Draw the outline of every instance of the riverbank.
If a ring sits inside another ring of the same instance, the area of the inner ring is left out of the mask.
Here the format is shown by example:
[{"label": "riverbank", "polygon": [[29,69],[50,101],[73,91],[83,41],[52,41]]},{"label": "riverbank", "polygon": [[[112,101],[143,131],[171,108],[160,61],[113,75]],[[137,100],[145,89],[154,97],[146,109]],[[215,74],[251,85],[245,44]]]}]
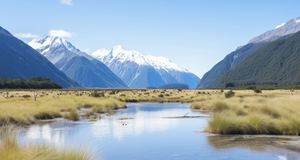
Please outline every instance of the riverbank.
[{"label": "riverbank", "polygon": [[[97,97],[86,95],[76,96],[76,94],[68,94],[49,90],[51,91],[41,91],[37,92],[23,91],[9,91],[7,97],[0,98],[0,125],[9,124],[19,124],[26,125],[34,123],[36,120],[47,119],[51,119],[63,117],[63,118],[75,121],[79,119],[79,116],[88,118],[94,114],[103,113],[122,108],[126,108],[126,103],[120,101],[114,98],[108,97]],[[83,108],[84,108],[86,112],[82,112]],[[2,94],[7,93],[2,91]],[[35,97],[33,96],[38,95]]]},{"label": "riverbank", "polygon": [[20,144],[18,141],[18,137],[21,130],[16,126],[12,125],[9,125],[5,126],[1,126],[0,131],[0,150],[1,160],[22,159],[49,159],[72,160],[86,160],[93,159],[93,154],[89,153],[88,148],[86,147],[82,149],[73,147],[66,149],[62,147],[57,147],[52,144],[40,143],[35,143],[29,142],[25,144]]},{"label": "riverbank", "polygon": [[219,98],[211,99],[207,99],[206,101],[196,102],[191,105],[191,109],[209,110],[214,112],[213,117],[208,122],[208,126],[203,132],[222,134],[259,134],[282,135],[299,135],[300,131],[300,120],[299,116],[300,112],[300,96],[298,91],[293,93],[293,96],[289,91],[283,90],[278,90],[276,91],[263,91],[263,93],[257,93],[245,91],[236,91],[235,96],[231,98],[225,98],[225,96],[220,96]]},{"label": "riverbank", "polygon": [[64,89],[53,90],[49,89],[50,90],[0,90],[0,124],[31,124],[40,119],[50,119],[63,117],[63,118],[75,121],[81,117],[84,118],[89,118],[96,113],[104,113],[121,108],[126,108],[126,102],[143,102],[164,103],[171,102],[190,103],[196,101],[200,101],[218,96],[222,92],[218,91],[183,90],[181,89],[152,89],[114,90],[81,90],[76,89],[72,90]]}]

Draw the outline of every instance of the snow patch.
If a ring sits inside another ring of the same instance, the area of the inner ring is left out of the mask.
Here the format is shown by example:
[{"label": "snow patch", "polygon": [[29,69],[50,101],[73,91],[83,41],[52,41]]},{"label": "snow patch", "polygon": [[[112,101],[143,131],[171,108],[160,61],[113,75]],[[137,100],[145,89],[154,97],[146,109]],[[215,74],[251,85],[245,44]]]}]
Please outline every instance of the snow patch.
[{"label": "snow patch", "polygon": [[283,23],[279,25],[274,29],[277,29],[282,27],[287,23]]}]

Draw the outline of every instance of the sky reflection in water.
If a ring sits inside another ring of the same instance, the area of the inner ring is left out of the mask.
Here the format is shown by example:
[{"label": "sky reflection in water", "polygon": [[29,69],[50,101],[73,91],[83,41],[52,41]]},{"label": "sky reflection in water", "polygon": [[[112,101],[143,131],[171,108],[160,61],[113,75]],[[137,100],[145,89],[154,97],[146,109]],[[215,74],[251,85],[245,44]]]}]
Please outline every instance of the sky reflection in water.
[{"label": "sky reflection in water", "polygon": [[[168,117],[182,116],[187,113],[191,116],[198,116],[203,114],[196,112],[192,112],[189,108],[190,104],[171,104],[135,103],[128,103],[128,109],[117,111],[115,115],[110,117],[106,117],[96,122],[89,122],[85,120],[77,122],[58,122],[41,126],[31,126],[25,133],[21,134],[20,139],[27,140],[43,141],[53,143],[57,146],[76,146],[89,145],[89,148],[94,149],[97,156],[107,159],[203,159],[278,159],[276,160],[292,159],[300,155],[296,152],[275,148],[271,149],[261,145],[254,147],[249,144],[238,143],[234,145],[225,146],[231,141],[214,137],[209,137],[204,134],[198,134],[193,131],[202,131],[207,125],[207,118],[193,118],[189,119],[161,118]],[[127,120],[119,120],[119,118],[134,118]],[[279,151],[274,152],[276,149]]]}]

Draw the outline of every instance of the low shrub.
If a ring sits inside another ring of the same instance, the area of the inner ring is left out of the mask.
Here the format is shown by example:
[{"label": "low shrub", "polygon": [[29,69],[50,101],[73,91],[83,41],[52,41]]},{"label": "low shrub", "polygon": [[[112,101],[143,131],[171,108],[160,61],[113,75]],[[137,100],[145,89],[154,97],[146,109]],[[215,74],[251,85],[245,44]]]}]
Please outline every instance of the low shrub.
[{"label": "low shrub", "polygon": [[234,96],[235,95],[235,91],[234,93],[232,90],[229,91],[225,93],[225,98],[230,98]]},{"label": "low shrub", "polygon": [[26,98],[32,97],[29,95],[24,95],[21,97]]},{"label": "low shrub", "polygon": [[254,88],[254,92],[257,93],[262,93],[261,89],[257,88]]},{"label": "low shrub", "polygon": [[163,97],[165,96],[161,94],[159,95],[157,96],[159,97]]},{"label": "low shrub", "polygon": [[90,96],[95,97],[105,97],[103,92],[99,93],[97,91],[93,91]]}]

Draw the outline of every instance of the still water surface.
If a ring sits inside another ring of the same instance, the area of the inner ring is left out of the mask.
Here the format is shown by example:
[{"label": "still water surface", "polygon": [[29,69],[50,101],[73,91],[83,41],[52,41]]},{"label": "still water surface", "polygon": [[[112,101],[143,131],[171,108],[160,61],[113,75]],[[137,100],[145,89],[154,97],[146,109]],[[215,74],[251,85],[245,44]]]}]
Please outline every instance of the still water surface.
[{"label": "still water surface", "polygon": [[[105,117],[95,122],[90,122],[87,120],[82,120],[78,122],[74,122],[62,121],[49,124],[31,126],[19,136],[21,141],[32,140],[53,143],[57,146],[78,146],[89,145],[89,148],[94,150],[97,159],[118,160],[140,160],[181,159],[187,160],[192,159],[242,159],[273,160],[298,159],[300,155],[298,152],[274,146],[271,142],[260,143],[266,138],[260,139],[249,139],[246,143],[244,139],[239,141],[224,137],[216,136],[210,136],[201,132],[206,128],[208,118],[162,118],[165,117],[171,117],[182,116],[189,112],[188,116],[208,116],[197,112],[193,112],[189,109],[190,104],[167,103],[162,104],[150,103],[128,103],[128,109],[118,110],[113,117]],[[119,118],[134,118],[126,120],[119,120]]]}]

